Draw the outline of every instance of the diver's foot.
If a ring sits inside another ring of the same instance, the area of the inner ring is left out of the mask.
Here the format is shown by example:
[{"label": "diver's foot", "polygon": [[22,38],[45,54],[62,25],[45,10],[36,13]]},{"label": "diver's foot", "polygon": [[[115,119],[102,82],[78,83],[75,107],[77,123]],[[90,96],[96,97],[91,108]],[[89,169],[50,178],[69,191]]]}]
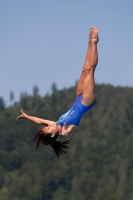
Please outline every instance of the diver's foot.
[{"label": "diver's foot", "polygon": [[99,42],[98,31],[97,27],[96,26],[93,28],[92,37],[92,42],[97,43]]},{"label": "diver's foot", "polygon": [[91,26],[90,31],[89,38],[89,42],[93,41],[92,40],[92,35],[94,27],[95,26]]}]

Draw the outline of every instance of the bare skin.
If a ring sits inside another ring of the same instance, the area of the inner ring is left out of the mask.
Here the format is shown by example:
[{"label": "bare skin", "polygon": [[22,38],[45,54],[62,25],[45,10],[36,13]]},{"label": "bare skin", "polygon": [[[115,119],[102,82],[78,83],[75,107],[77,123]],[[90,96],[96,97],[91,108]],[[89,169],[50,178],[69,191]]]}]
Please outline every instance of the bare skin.
[{"label": "bare skin", "polygon": [[91,27],[89,38],[88,47],[85,64],[84,65],[81,76],[78,82],[76,92],[76,97],[82,94],[83,100],[82,98],[82,103],[87,106],[91,105],[95,100],[96,99],[95,90],[95,86],[94,73],[98,60],[97,42],[99,41],[98,36],[98,31],[96,27]]},{"label": "bare skin", "polygon": [[23,110],[21,110],[21,115],[17,117],[17,120],[25,118],[34,122],[35,123],[39,124],[40,125],[45,125],[47,126],[42,129],[44,132],[44,133],[51,134],[51,137],[54,137],[56,132],[61,132],[61,127],[57,126],[56,127],[56,122],[52,121],[39,118],[38,117],[30,116],[23,112]]},{"label": "bare skin", "polygon": [[[76,97],[78,97],[81,93],[82,95],[82,102],[85,106],[89,106],[90,105],[95,101],[96,97],[95,91],[95,87],[94,72],[98,61],[98,57],[97,44],[99,40],[98,36],[98,32],[97,28],[93,26],[93,27],[90,28],[90,32],[89,37],[88,46],[85,63],[83,67],[81,75],[77,85],[76,92]],[[71,125],[67,126],[63,125],[62,129],[60,125],[56,125],[56,122],[39,118],[32,116],[30,116],[25,113],[21,110],[21,115],[16,119],[20,119],[25,118],[30,120],[38,124],[44,125],[47,126],[42,129],[45,135],[46,134],[51,134],[51,137],[54,137],[56,133],[57,134],[61,135],[65,135],[73,131],[76,127],[77,126]]]},{"label": "bare skin", "polygon": [[83,93],[83,85],[85,74],[85,69],[87,64],[89,64],[91,53],[92,43],[91,45],[92,34],[94,27],[92,27],[91,26],[90,31],[88,42],[88,47],[86,57],[85,64],[84,64],[80,78],[77,84],[76,93],[76,97],[77,97],[81,94]]}]

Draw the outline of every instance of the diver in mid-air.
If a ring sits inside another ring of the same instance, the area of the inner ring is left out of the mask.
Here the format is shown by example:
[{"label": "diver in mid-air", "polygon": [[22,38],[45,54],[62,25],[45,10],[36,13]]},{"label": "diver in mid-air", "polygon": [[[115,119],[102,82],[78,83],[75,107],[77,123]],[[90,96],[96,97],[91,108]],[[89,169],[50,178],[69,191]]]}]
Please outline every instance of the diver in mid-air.
[{"label": "diver in mid-air", "polygon": [[69,140],[64,142],[56,141],[57,137],[61,135],[65,137],[71,134],[78,126],[84,114],[95,105],[96,101],[95,87],[94,72],[98,62],[98,57],[97,44],[99,40],[98,35],[98,31],[97,27],[93,26],[90,29],[89,39],[88,44],[88,48],[85,63],[83,67],[81,75],[79,80],[77,84],[76,93],[76,98],[74,103],[70,109],[64,114],[61,116],[57,122],[39,118],[32,116],[30,116],[25,113],[21,109],[21,115],[16,119],[20,119],[25,118],[30,120],[36,123],[41,125],[45,125],[44,128],[37,133],[34,139],[35,142],[36,140],[36,150],[39,148],[40,142],[45,145],[49,145],[50,144],[54,150],[57,156],[60,156],[60,154],[66,153],[66,148],[68,148],[67,144],[69,144]]}]

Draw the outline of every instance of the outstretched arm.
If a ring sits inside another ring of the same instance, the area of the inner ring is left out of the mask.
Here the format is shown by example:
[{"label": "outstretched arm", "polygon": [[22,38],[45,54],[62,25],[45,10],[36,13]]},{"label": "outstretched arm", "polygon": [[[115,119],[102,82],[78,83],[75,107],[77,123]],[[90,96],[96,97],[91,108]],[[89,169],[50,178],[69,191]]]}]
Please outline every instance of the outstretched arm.
[{"label": "outstretched arm", "polygon": [[48,120],[47,120],[32,116],[30,116],[23,112],[23,110],[21,110],[21,112],[22,114],[16,118],[19,119],[17,120],[25,118],[34,122],[35,123],[42,125],[50,125],[56,122]]}]

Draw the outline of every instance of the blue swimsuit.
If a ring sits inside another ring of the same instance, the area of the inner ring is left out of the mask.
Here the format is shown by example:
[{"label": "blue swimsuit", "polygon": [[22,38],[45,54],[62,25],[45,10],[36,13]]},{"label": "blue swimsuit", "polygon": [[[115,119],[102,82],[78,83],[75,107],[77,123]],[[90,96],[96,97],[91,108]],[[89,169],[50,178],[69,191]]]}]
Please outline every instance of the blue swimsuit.
[{"label": "blue swimsuit", "polygon": [[78,126],[80,122],[81,118],[87,111],[93,107],[96,102],[96,101],[92,104],[90,106],[86,106],[82,104],[82,95],[81,95],[77,97],[72,107],[64,114],[60,117],[56,124],[59,125],[61,125],[62,128],[64,125],[74,125]]}]

